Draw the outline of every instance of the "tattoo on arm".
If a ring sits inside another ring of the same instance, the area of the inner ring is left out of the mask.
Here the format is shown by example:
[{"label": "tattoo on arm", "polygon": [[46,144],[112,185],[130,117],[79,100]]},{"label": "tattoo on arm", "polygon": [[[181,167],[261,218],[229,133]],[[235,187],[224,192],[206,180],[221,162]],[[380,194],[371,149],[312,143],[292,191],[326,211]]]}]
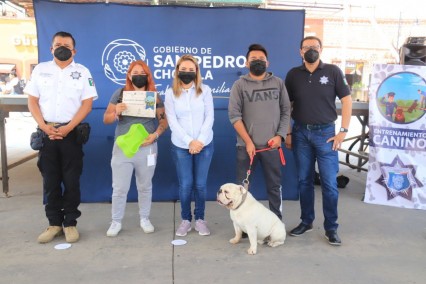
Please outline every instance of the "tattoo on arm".
[{"label": "tattoo on arm", "polygon": [[163,112],[158,115],[158,120],[160,121],[164,119],[165,119],[165,112]]},{"label": "tattoo on arm", "polygon": [[157,131],[159,131],[161,135],[161,133],[165,132],[165,131],[168,127],[168,125],[165,112],[164,111],[160,113],[158,113],[158,126]]}]

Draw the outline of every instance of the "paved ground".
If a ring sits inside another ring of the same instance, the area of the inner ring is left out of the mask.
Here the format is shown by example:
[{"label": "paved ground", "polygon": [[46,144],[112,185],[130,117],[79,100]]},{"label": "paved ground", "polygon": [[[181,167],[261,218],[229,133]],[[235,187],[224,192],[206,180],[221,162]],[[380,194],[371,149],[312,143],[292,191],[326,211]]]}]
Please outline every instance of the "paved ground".
[{"label": "paved ground", "polygon": [[[36,238],[47,225],[42,204],[41,179],[34,159],[10,170],[10,188],[11,198],[0,197],[0,283],[204,283],[327,283],[426,283],[426,232],[425,211],[405,209],[366,204],[361,201],[364,193],[366,174],[343,167],[341,173],[351,178],[347,188],[341,190],[339,205],[339,233],[343,242],[342,247],[332,247],[326,241],[322,227],[322,219],[320,188],[317,189],[316,211],[317,215],[313,231],[301,237],[287,237],[285,245],[275,248],[260,246],[256,256],[247,255],[248,240],[243,240],[240,244],[232,245],[227,241],[233,237],[233,230],[228,211],[214,202],[207,202],[206,219],[212,232],[211,236],[200,236],[194,230],[184,238],[188,243],[183,246],[171,246],[176,226],[180,223],[180,204],[161,202],[153,204],[151,220],[157,230],[152,234],[144,234],[138,225],[137,203],[128,203],[122,231],[117,238],[109,238],[105,236],[110,220],[111,204],[101,203],[81,204],[82,215],[78,225],[81,236],[80,241],[67,250],[55,250],[54,245],[66,242],[62,236],[51,243],[42,245],[36,242]],[[299,223],[300,210],[298,201],[284,201],[284,217],[288,232]],[[17,157],[27,154],[25,148],[28,142],[21,138],[23,147],[17,147]],[[27,137],[22,128],[23,136]]]}]

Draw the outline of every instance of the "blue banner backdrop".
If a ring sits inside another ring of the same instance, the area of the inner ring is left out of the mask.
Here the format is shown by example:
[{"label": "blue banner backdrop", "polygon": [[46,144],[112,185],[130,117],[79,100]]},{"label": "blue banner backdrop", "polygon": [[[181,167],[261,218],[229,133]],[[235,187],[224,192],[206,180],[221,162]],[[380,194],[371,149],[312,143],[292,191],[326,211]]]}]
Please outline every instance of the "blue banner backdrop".
[{"label": "blue banner backdrop", "polygon": [[[175,63],[181,55],[190,53],[198,57],[204,82],[212,88],[215,107],[215,153],[209,175],[208,200],[214,200],[219,186],[227,182],[235,182],[235,132],[227,117],[227,108],[230,89],[234,81],[247,72],[245,65],[245,57],[248,45],[258,42],[266,47],[270,64],[269,70],[282,79],[292,66],[300,65],[299,44],[303,36],[304,22],[304,10],[289,11],[245,8],[206,8],[171,6],[135,6],[119,4],[93,3],[88,4],[55,2],[34,0],[34,6],[37,29],[39,57],[39,62],[52,60],[50,49],[53,34],[59,31],[69,31],[76,39],[76,53],[75,61],[88,67],[94,79],[99,96],[98,100],[94,102],[94,109],[86,120],[93,126],[89,143],[85,145],[84,171],[82,178],[82,202],[110,201],[112,192],[110,160],[115,125],[103,125],[102,120],[103,114],[113,92],[124,84],[127,67],[134,60],[141,59],[147,62],[154,74],[156,85],[163,99],[163,94],[171,85]],[[168,132],[159,139],[159,153],[156,172],[154,179],[153,200],[158,201],[178,199],[178,188],[174,165],[170,158],[170,133]],[[285,151],[287,164],[283,169],[283,199],[298,199],[293,157],[290,151]],[[267,199],[260,167],[255,174],[251,189],[257,199]],[[135,201],[137,196],[133,182],[128,201]]]}]

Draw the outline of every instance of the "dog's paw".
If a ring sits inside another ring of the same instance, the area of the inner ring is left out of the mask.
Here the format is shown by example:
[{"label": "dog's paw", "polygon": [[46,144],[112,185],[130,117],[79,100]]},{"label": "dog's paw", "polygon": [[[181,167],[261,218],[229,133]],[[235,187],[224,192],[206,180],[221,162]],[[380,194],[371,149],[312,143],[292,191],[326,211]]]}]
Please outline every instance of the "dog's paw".
[{"label": "dog's paw", "polygon": [[284,241],[270,241],[266,244],[268,244],[268,246],[273,247],[280,246],[278,245],[283,245],[284,243]]},{"label": "dog's paw", "polygon": [[257,251],[257,249],[255,248],[250,247],[247,251],[248,254],[251,255],[255,255]]},{"label": "dog's paw", "polygon": [[240,240],[240,238],[235,237],[231,239],[228,241],[232,244],[237,244]]}]

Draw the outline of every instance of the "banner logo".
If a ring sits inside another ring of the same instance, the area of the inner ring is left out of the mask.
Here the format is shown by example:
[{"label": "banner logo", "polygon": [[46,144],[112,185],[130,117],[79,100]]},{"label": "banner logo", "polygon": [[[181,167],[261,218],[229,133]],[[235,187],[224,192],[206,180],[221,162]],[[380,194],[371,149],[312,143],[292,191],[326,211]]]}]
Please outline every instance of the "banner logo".
[{"label": "banner logo", "polygon": [[390,164],[384,163],[379,163],[380,167],[381,175],[376,181],[376,183],[380,184],[386,189],[387,197],[388,201],[398,196],[406,199],[412,201],[413,189],[416,188],[420,188],[424,186],[416,177],[416,168],[414,165],[406,164],[402,161],[398,155],[397,155]]},{"label": "banner logo", "polygon": [[146,53],[144,48],[140,45],[134,41],[129,39],[116,39],[108,44],[105,48],[102,55],[102,64],[105,76],[112,81],[117,84],[121,85],[125,85],[126,81],[126,75],[128,68],[132,62],[138,60],[142,60],[146,62]]},{"label": "banner logo", "polygon": [[407,124],[412,123],[422,118],[426,111],[426,82],[421,76],[415,73],[403,71],[395,73],[387,77],[378,88],[376,101],[379,111],[385,119],[396,124]]}]

